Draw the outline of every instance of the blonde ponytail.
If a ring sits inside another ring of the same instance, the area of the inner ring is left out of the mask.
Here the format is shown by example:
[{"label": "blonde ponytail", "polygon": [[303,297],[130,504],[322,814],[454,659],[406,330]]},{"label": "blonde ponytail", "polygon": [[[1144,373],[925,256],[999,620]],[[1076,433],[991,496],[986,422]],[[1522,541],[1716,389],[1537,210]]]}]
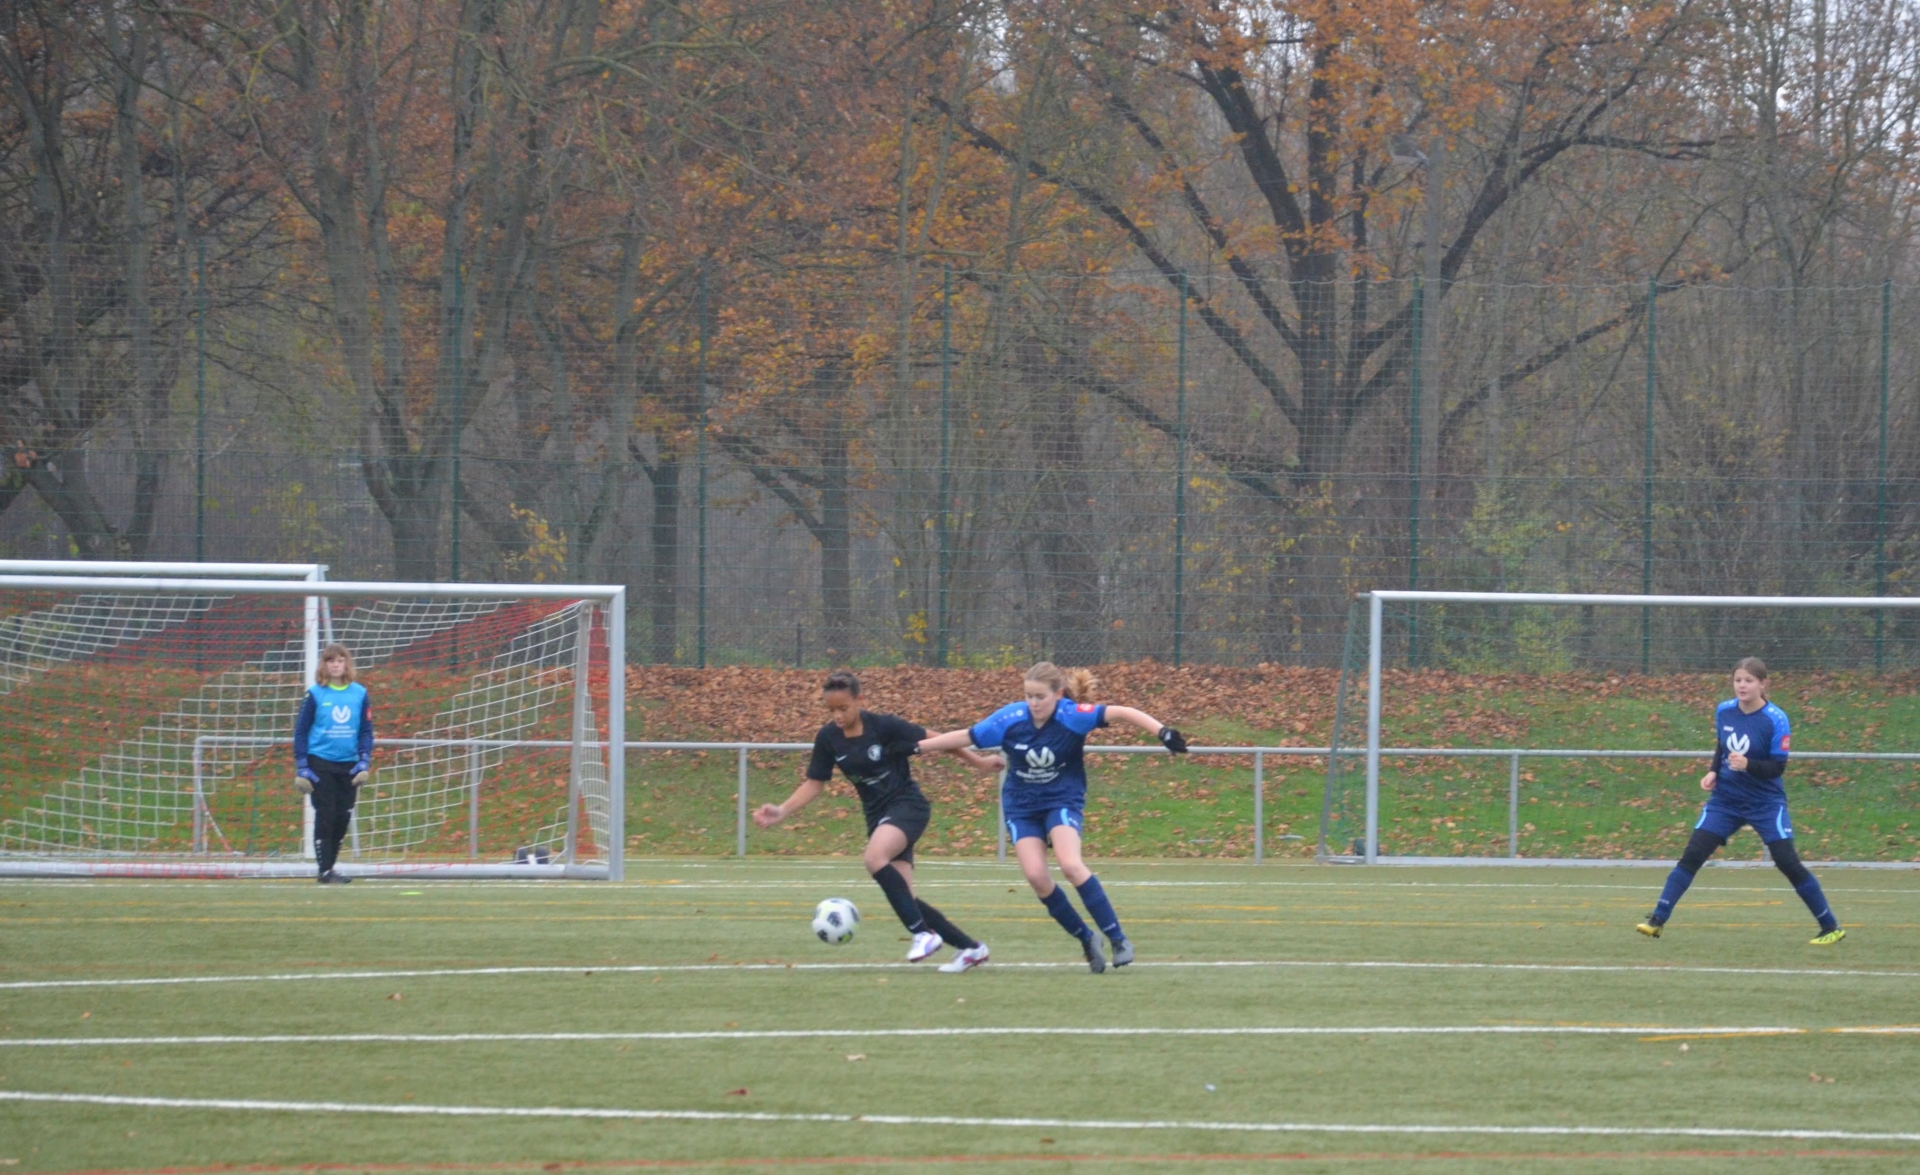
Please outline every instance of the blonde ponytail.
[{"label": "blonde ponytail", "polygon": [[1050,661],[1035,663],[1025,674],[1025,680],[1044,685],[1053,691],[1081,703],[1091,702],[1098,685],[1098,679],[1091,669],[1079,668],[1064,671]]}]

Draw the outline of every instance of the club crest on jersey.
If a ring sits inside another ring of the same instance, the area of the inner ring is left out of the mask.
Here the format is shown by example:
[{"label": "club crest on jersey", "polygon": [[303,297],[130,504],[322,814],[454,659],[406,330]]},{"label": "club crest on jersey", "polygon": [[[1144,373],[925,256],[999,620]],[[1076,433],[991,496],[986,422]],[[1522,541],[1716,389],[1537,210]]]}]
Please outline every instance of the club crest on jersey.
[{"label": "club crest on jersey", "polygon": [[1732,753],[1744,755],[1748,753],[1751,744],[1748,736],[1743,734],[1735,734],[1727,739],[1728,750]]},{"label": "club crest on jersey", "polygon": [[1052,782],[1059,774],[1060,770],[1053,752],[1049,748],[1041,747],[1027,751],[1025,757],[1026,766],[1016,772],[1023,782],[1033,784],[1044,784]]},{"label": "club crest on jersey", "polygon": [[867,756],[871,761],[878,762],[882,757],[882,748],[877,743],[868,747]]},{"label": "club crest on jersey", "polygon": [[335,705],[330,709],[333,722],[337,724],[344,724],[350,721],[352,714],[351,708],[347,705]]}]

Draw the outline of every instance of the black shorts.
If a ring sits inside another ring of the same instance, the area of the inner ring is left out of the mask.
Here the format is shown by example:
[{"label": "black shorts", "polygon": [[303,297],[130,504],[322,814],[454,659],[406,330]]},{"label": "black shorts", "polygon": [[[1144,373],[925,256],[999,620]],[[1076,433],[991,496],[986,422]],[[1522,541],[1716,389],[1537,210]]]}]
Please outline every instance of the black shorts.
[{"label": "black shorts", "polygon": [[926,797],[916,789],[892,797],[881,807],[865,812],[869,836],[883,823],[899,828],[906,835],[907,847],[893,859],[911,863],[913,859],[913,846],[922,835],[930,822],[931,812],[930,804]]}]

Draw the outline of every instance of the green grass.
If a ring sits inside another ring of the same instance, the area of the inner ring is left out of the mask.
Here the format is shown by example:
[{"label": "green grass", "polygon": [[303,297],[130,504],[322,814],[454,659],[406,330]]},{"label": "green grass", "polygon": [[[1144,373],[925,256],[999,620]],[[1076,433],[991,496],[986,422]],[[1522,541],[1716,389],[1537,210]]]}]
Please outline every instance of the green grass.
[{"label": "green grass", "polygon": [[[973,859],[923,862],[922,893],[994,946],[995,964],[961,977],[900,964],[901,932],[855,863],[813,859],[641,861],[627,884],[0,883],[0,982],[544,966],[557,972],[145,986],[0,989],[0,1039],[223,1034],[845,1030],[829,1038],[482,1043],[154,1044],[0,1049],[0,1091],[368,1103],[1270,1123],[1792,1128],[1869,1132],[1920,1130],[1920,1055],[1912,1037],[1840,1035],[1822,1029],[1909,1022],[1920,935],[1920,875],[1832,870],[1822,879],[1853,934],[1837,950],[1815,950],[1806,912],[1772,871],[1708,869],[1660,942],[1632,933],[1661,876],[1647,869],[1378,869],[1154,861],[1104,862],[1101,871],[1141,950],[1141,967],[1090,977],[1011,867]],[[1400,1170],[1417,1161],[1444,1170],[1914,1170],[1920,1145],[1896,1141],[1096,1129],[1070,1126],[404,1118],[359,1114],[0,1103],[0,1163],[17,1170],[374,1168],[763,1163],[824,1169],[1055,1170],[1071,1155],[1102,1171],[1189,1169]],[[1393,1026],[1638,1025],[1627,1035],[976,1037],[937,1040],[859,1035],[874,1028]],[[831,893],[854,897],[868,917],[853,944],[829,949],[806,935],[810,905]],[[1533,970],[1341,967],[1360,961],[1544,964]],[[1708,1039],[1661,1029],[1773,1025],[1807,1032]],[[856,969],[794,970],[782,963],[861,963]],[[1164,966],[1227,960],[1267,966]]]}]

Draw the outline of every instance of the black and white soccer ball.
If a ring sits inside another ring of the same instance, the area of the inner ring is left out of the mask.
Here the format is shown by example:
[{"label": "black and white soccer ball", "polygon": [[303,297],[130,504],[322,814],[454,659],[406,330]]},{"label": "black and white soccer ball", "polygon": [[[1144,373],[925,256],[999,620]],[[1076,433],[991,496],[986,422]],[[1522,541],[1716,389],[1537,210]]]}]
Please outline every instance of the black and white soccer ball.
[{"label": "black and white soccer ball", "polygon": [[818,903],[812,922],[812,928],[816,936],[822,941],[832,945],[840,945],[852,940],[860,921],[860,914],[853,902],[843,898],[828,898]]},{"label": "black and white soccer ball", "polygon": [[542,846],[525,846],[516,850],[514,859],[517,864],[537,864],[542,865],[550,863],[551,858],[548,850]]}]

